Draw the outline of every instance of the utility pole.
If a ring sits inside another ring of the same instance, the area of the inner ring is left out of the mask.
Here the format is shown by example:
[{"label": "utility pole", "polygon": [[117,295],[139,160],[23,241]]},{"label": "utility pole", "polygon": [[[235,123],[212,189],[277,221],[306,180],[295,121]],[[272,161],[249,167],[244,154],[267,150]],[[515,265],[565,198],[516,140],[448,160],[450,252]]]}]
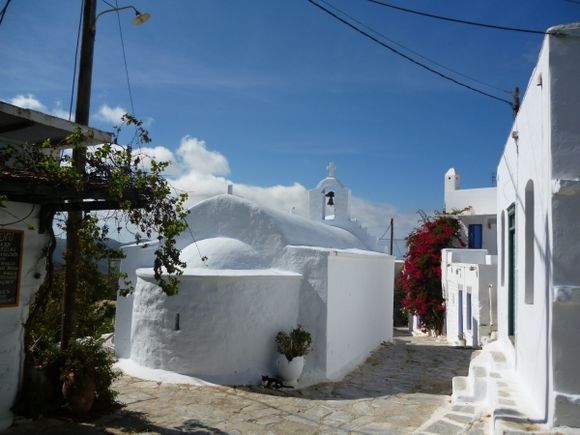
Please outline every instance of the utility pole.
[{"label": "utility pole", "polygon": [[394,220],[392,217],[390,220],[390,255],[393,255],[393,249],[394,239],[393,241],[394,235]]},{"label": "utility pole", "polygon": [[[78,269],[80,257],[80,243],[79,234],[82,224],[82,212],[70,210],[68,214],[66,229],[67,238],[66,251],[66,263],[61,340],[61,349],[66,350],[74,333],[74,308],[78,283]],[[95,33],[96,0],[85,0],[83,14],[81,50],[76,103],[75,122],[88,127],[90,105]],[[82,144],[73,150],[72,165],[81,174],[85,175],[86,151]]]}]

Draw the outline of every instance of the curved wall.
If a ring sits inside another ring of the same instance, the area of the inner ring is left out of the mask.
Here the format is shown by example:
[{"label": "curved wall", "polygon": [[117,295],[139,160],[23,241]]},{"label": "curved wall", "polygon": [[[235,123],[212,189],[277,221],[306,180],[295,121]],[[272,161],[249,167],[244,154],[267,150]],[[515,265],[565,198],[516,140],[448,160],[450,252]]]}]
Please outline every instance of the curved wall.
[{"label": "curved wall", "polygon": [[254,384],[260,382],[262,375],[274,372],[274,358],[276,351],[274,339],[277,331],[294,328],[297,322],[300,274],[268,270],[238,271],[223,271],[217,276],[214,271],[199,269],[186,272],[180,279],[181,283],[178,295],[167,297],[155,283],[149,270],[140,268],[137,273],[133,307],[130,357],[134,362],[147,367],[167,370],[198,377],[211,382],[230,384]]}]

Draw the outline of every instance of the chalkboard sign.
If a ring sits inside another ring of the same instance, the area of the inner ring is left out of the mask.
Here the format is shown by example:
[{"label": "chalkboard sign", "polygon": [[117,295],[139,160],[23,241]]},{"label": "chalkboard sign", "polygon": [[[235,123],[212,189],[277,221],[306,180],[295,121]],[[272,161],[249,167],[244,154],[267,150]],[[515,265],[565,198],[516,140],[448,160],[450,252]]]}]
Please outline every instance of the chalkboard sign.
[{"label": "chalkboard sign", "polygon": [[0,307],[17,306],[19,296],[23,240],[24,232],[15,230],[0,230]]}]

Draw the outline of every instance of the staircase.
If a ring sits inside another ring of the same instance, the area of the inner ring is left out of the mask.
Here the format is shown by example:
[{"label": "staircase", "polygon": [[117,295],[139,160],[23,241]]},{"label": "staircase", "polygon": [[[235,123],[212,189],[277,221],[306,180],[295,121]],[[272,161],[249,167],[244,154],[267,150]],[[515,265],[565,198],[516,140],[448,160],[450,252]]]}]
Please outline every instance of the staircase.
[{"label": "staircase", "polygon": [[517,380],[513,365],[502,351],[497,341],[485,346],[482,350],[474,352],[470,364],[468,375],[453,378],[453,387],[452,400],[454,405],[470,405],[476,407],[483,414],[490,415],[488,433],[493,434],[516,433],[543,433],[541,427],[528,419],[528,415],[531,415],[531,410]]}]

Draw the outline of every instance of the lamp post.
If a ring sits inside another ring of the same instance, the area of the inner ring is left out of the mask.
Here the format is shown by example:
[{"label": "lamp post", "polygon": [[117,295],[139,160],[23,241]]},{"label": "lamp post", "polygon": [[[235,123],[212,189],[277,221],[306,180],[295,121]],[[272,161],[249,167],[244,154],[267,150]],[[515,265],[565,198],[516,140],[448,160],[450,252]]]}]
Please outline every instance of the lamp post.
[{"label": "lamp post", "polygon": [[[108,9],[96,14],[96,0],[85,0],[83,12],[81,49],[77,91],[77,98],[75,116],[75,122],[81,125],[88,126],[90,106],[95,36],[97,19],[105,13],[116,12],[127,9],[132,9],[136,13],[132,23],[139,26],[149,19],[150,15],[146,13],[140,13],[134,6],[127,6]],[[63,302],[63,311],[61,337],[61,346],[63,350],[67,348],[74,331],[74,308],[76,293],[78,285],[78,267],[80,258],[80,245],[79,232],[82,222],[82,211],[69,211],[66,226],[67,238],[65,284]],[[81,146],[77,146],[73,151],[72,159],[73,167],[81,174],[85,174],[86,156],[86,150]]]}]

